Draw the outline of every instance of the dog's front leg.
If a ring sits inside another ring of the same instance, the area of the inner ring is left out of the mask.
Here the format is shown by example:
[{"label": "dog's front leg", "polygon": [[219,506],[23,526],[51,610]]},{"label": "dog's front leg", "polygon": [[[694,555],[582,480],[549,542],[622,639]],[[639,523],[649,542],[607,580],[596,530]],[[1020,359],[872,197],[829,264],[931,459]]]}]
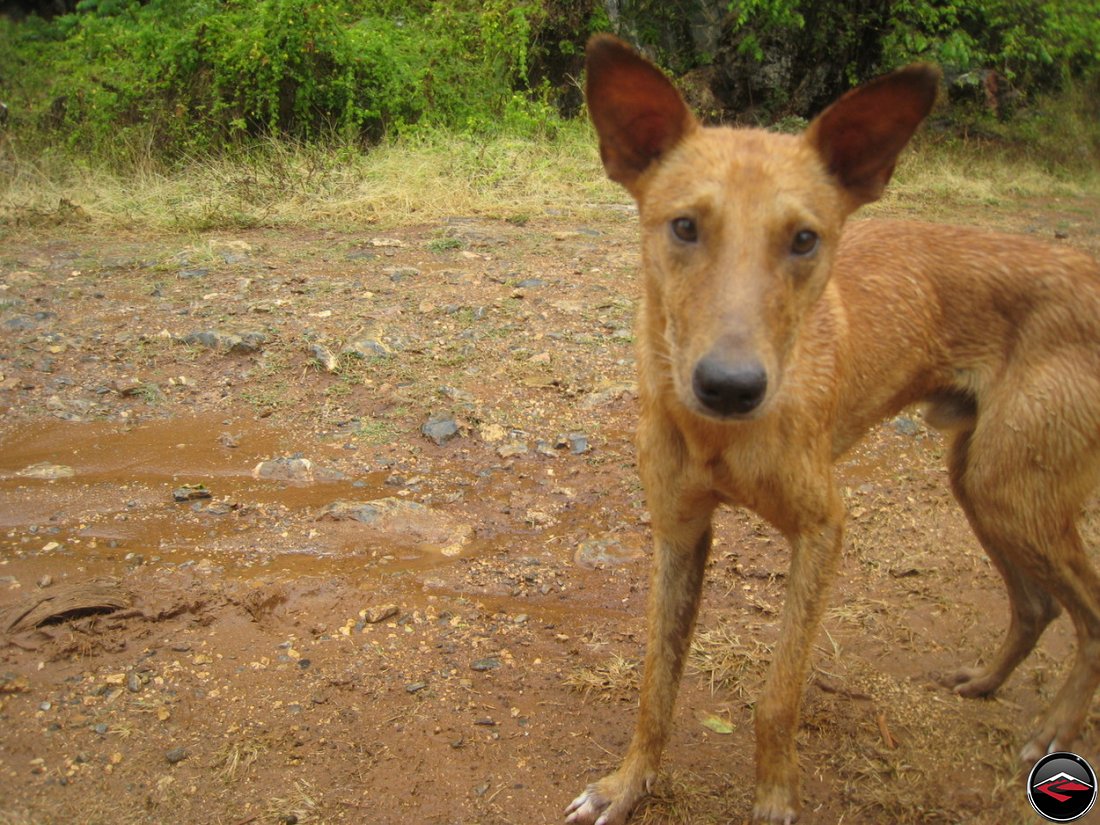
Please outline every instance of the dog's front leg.
[{"label": "dog's front leg", "polygon": [[630,746],[619,769],[588,787],[567,809],[567,822],[579,825],[622,825],[642,797],[648,793],[656,777],[661,754],[669,736],[674,705],[698,610],[705,565],[711,542],[711,511],[694,520],[665,525],[654,510],[655,553],[649,597],[647,645],[638,719]]},{"label": "dog's front leg", "polygon": [[756,784],[754,821],[789,825],[797,820],[800,808],[798,762],[795,742],[803,687],[807,674],[810,652],[827,600],[829,588],[838,563],[842,542],[843,508],[834,492],[831,504],[821,508],[821,517],[788,532],[792,555],[786,598],[778,642],[774,651],[763,693],[755,708],[756,744]]}]

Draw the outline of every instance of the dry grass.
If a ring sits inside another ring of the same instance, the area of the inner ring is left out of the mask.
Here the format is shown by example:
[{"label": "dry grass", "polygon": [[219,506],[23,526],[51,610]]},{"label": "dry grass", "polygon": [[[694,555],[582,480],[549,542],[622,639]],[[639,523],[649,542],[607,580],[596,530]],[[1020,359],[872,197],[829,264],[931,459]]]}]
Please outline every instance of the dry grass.
[{"label": "dry grass", "polygon": [[235,741],[225,744],[215,753],[212,762],[212,767],[219,779],[225,782],[230,782],[236,779],[239,773],[248,770],[269,747],[263,742],[254,740]]},{"label": "dry grass", "polygon": [[191,230],[291,225],[338,226],[374,224],[384,227],[422,223],[453,215],[481,215],[519,222],[549,214],[567,215],[595,213],[624,198],[603,175],[588,126],[574,123],[552,138],[498,137],[489,139],[455,134],[435,134],[387,142],[365,152],[352,147],[318,147],[271,140],[252,150],[217,159],[195,160],[168,170],[148,159],[136,161],[124,174],[47,155],[32,160],[21,156],[9,142],[0,149],[0,181],[0,222],[42,225],[83,219],[115,225]]},{"label": "dry grass", "polygon": [[639,662],[614,655],[605,662],[594,666],[577,667],[565,677],[564,683],[568,688],[582,694],[586,699],[594,695],[598,698],[608,700],[627,698],[636,694],[640,684]]},{"label": "dry grass", "polygon": [[746,703],[754,702],[762,686],[767,666],[771,659],[772,646],[757,639],[742,640],[732,624],[720,623],[716,628],[696,630],[688,661],[688,673],[701,675],[707,682],[712,693],[719,691],[731,692]]},{"label": "dry grass", "polygon": [[[168,168],[152,159],[148,148],[134,147],[125,172],[47,152],[32,153],[12,136],[0,136],[0,225],[37,226],[89,221],[108,225],[185,231],[297,225],[332,227],[373,224],[385,227],[429,222],[453,215],[479,215],[521,222],[547,215],[583,218],[612,209],[628,208],[629,197],[605,178],[599,163],[595,139],[586,122],[565,123],[552,137],[501,136],[489,137],[438,132],[389,141],[367,151],[352,146],[318,147],[273,140],[217,159],[196,159]],[[1100,172],[1053,175],[1039,161],[1007,160],[1003,153],[976,146],[951,146],[925,139],[908,151],[884,200],[873,208],[881,213],[954,211],[1030,198],[1100,196]]]},{"label": "dry grass", "polygon": [[297,825],[303,825],[316,820],[316,814],[319,806],[316,792],[312,784],[303,780],[296,780],[289,796],[284,798],[280,797],[273,798],[267,807],[265,821],[270,822],[274,825],[284,825],[291,822]]},{"label": "dry grass", "polygon": [[1025,199],[1100,197],[1100,167],[1092,164],[1073,171],[1066,170],[1054,172],[1040,159],[1013,156],[1000,149],[976,144],[946,144],[919,137],[903,155],[896,173],[882,200],[868,208],[868,214],[902,212],[934,215],[943,212],[949,215],[969,209],[1001,205]]}]

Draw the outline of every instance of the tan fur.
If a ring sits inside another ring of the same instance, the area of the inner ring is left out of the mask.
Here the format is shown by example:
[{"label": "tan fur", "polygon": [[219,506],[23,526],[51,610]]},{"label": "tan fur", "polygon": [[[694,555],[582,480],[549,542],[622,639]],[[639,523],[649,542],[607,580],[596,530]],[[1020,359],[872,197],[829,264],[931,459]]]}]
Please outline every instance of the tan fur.
[{"label": "tan fur", "polygon": [[[928,67],[911,67],[848,94],[798,136],[699,126],[662,75],[619,41],[602,35],[589,44],[588,99],[608,173],[636,196],[641,221],[644,294],[637,327],[640,395],[639,462],[652,518],[655,549],[645,670],[635,735],[619,770],[588,788],[567,810],[569,823],[622,824],[656,777],[698,608],[714,510],[720,503],[750,507],[777,527],[791,544],[791,566],[779,640],[756,711],[756,821],[791,823],[800,808],[795,736],[809,655],[841,549],[844,511],[832,465],[875,423],[911,404],[924,402],[929,422],[950,430],[949,468],[953,492],[1009,589],[1011,618],[1006,640],[986,668],[960,671],[954,689],[965,696],[987,695],[1001,685],[1064,605],[1075,624],[1079,646],[1073,669],[1021,755],[1032,762],[1049,749],[1071,748],[1081,729],[1100,678],[1100,580],[1085,556],[1074,522],[1100,471],[1100,265],[1083,253],[1030,239],[944,225],[895,221],[844,222],[850,211],[881,194],[899,152],[934,101],[938,74]],[[819,239],[809,255],[802,251],[808,229]]]}]

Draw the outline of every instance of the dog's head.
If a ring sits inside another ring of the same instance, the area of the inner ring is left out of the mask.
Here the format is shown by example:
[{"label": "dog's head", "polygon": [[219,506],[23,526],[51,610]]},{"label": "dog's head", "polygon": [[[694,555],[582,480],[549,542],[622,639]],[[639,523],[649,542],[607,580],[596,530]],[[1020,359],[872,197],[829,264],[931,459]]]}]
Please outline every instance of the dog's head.
[{"label": "dog's head", "polygon": [[647,295],[659,329],[648,330],[669,362],[677,397],[686,408],[713,419],[743,419],[761,415],[779,385],[801,321],[824,290],[845,218],[860,205],[878,199],[891,176],[899,153],[931,108],[938,90],[939,71],[927,65],[910,66],[851,91],[818,116],[801,136],[781,135],[758,130],[702,127],[662,72],[613,36],[597,35],[588,43],[586,96],[606,172],[637,200],[643,229],[643,262]]}]

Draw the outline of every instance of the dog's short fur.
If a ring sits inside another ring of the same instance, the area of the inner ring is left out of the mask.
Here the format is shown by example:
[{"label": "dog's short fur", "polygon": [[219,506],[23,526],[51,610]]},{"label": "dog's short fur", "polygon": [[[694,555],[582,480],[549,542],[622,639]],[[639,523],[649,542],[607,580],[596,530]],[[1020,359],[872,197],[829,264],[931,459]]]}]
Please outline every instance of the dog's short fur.
[{"label": "dog's short fur", "polygon": [[620,769],[586,789],[566,811],[569,823],[622,824],[655,778],[698,608],[713,511],[721,502],[750,507],[777,527],[791,543],[791,566],[779,638],[756,712],[756,821],[793,823],[800,809],[795,735],[809,656],[841,550],[844,510],[832,466],[870,426],[913,402],[927,403],[930,422],[949,431],[951,488],[1008,588],[1011,617],[1006,639],[985,667],[959,671],[953,689],[966,697],[993,693],[1033,647],[1044,628],[1064,606],[1074,622],[1079,648],[1069,676],[1022,753],[1026,760],[1073,745],[1100,679],[1100,582],[1085,553],[1074,522],[1100,471],[1100,266],[1084,253],[1031,239],[926,223],[871,220],[843,228],[850,212],[881,195],[900,151],[935,102],[940,74],[929,66],[910,66],[846,94],[798,136],[700,126],[662,73],[615,38],[597,35],[588,46],[587,98],[606,171],[637,199],[641,223],[644,293],[637,332],[641,415],[637,444],[655,540],[645,672],[635,734]]}]

